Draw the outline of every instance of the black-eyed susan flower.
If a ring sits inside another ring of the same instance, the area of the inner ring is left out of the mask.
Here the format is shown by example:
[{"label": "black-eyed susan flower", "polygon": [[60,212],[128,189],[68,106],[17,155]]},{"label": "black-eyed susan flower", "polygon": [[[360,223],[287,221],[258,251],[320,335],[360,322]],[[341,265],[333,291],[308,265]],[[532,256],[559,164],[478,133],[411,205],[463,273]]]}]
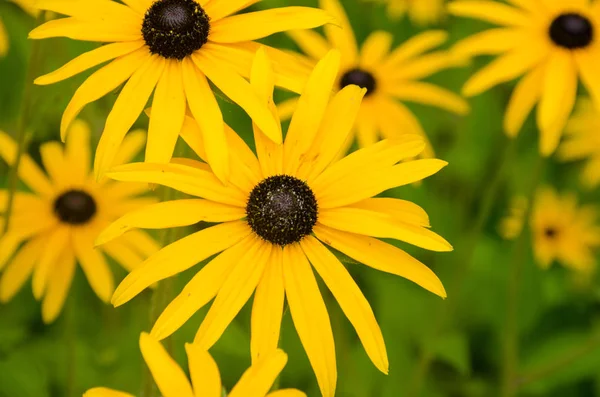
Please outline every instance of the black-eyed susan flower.
[{"label": "black-eyed susan flower", "polygon": [[[36,84],[53,84],[105,62],[110,62],[95,72],[79,87],[64,112],[61,125],[61,135],[64,139],[68,126],[84,106],[100,98],[125,83],[108,117],[95,157],[95,173],[100,177],[110,166],[124,136],[142,111],[154,91],[153,103],[146,150],[146,161],[157,163],[170,161],[188,106],[199,125],[206,146],[207,158],[217,176],[224,181],[229,173],[228,149],[224,131],[222,114],[209,84],[209,80],[234,102],[241,106],[273,142],[282,142],[280,127],[244,78],[250,71],[252,57],[258,46],[254,40],[288,29],[311,28],[328,22],[332,19],[322,10],[303,7],[285,7],[237,15],[231,15],[257,2],[252,0],[127,0],[122,4],[111,0],[40,0],[39,7],[69,16],[48,22],[30,32],[30,38],[68,37],[72,39],[108,43],[76,58],[59,69],[37,79]],[[292,56],[270,49],[271,54],[277,59],[277,85],[299,92],[309,72]]]},{"label": "black-eyed susan flower", "polygon": [[[334,342],[327,310],[318,288],[313,269],[320,275],[355,328],[371,360],[382,371],[388,373],[388,361],[382,334],[368,302],[343,265],[327,247],[332,247],[370,267],[406,278],[445,298],[443,285],[431,270],[399,248],[378,238],[389,238],[404,241],[429,250],[448,251],[452,249],[449,243],[429,229],[429,220],[425,211],[413,203],[398,199],[373,197],[391,188],[413,183],[437,172],[447,164],[437,159],[402,161],[413,158],[424,149],[425,144],[418,136],[405,135],[393,140],[385,140],[337,161],[338,152],[350,133],[366,90],[354,85],[346,86],[331,99],[331,93],[337,79],[340,58],[338,51],[331,51],[315,68],[299,101],[283,144],[276,145],[255,128],[257,158],[236,133],[225,127],[232,152],[232,172],[227,186],[222,185],[207,164],[187,160],[166,164],[141,163],[119,166],[107,175],[121,181],[141,181],[165,185],[197,197],[192,199],[159,203],[126,215],[103,231],[96,243],[104,243],[133,228],[161,228],[188,225],[201,221],[219,223],[167,246],[131,273],[118,287],[113,297],[113,305],[123,305],[153,283],[181,272],[214,255],[219,254],[202,269],[164,311],[154,326],[152,334],[163,339],[175,331],[203,306],[215,299],[194,340],[204,348],[212,347],[254,292],[251,351],[254,361],[277,347],[285,296],[298,333],[315,372],[323,396],[334,396],[337,376]],[[274,76],[264,51],[259,50],[252,72],[251,81],[264,103],[272,104]],[[207,157],[194,120],[186,119],[181,135],[203,160]]]},{"label": "black-eyed susan flower", "polygon": [[[186,344],[185,348],[187,355],[190,381],[183,370],[169,354],[159,341],[146,333],[142,333],[139,342],[141,352],[159,390],[163,397],[221,397],[223,393],[220,373],[216,363],[207,351],[196,344]],[[275,350],[252,365],[242,376],[239,381],[226,396],[231,397],[306,397],[305,394],[295,389],[284,389],[268,393],[272,386],[287,362],[287,356],[282,350]],[[106,388],[94,388],[84,393],[83,397],[135,397],[130,394]]]},{"label": "black-eyed susan flower", "polygon": [[576,111],[567,124],[565,130],[565,139],[560,146],[558,150],[558,156],[561,161],[568,161],[587,160],[581,175],[581,181],[584,186],[589,189],[597,187],[600,183],[600,133],[600,111],[593,104],[589,98],[582,98],[579,102]]},{"label": "black-eyed susan flower", "polygon": [[[290,31],[290,36],[309,57],[308,62],[316,63],[320,59],[332,48],[339,49],[342,55],[341,69],[336,79],[335,89],[339,90],[350,84],[355,84],[367,90],[356,124],[356,137],[360,147],[370,146],[382,138],[395,138],[404,133],[417,134],[426,137],[420,122],[401,101],[413,102],[435,106],[460,114],[468,113],[468,105],[462,98],[444,88],[419,80],[456,64],[456,60],[449,52],[439,51],[425,53],[443,43],[447,38],[447,33],[440,31],[429,31],[413,37],[397,48],[390,52],[393,37],[390,33],[382,31],[373,32],[366,40],[359,52],[352,28],[340,3],[336,0],[320,0],[322,8],[332,14],[341,25],[342,29],[333,25],[325,27],[326,39],[314,31]],[[297,98],[281,104],[282,117],[288,117],[296,105]],[[429,145],[424,153],[425,157],[432,157],[433,153]],[[345,145],[346,150],[352,142],[350,139]]]},{"label": "black-eyed susan flower", "polygon": [[499,57],[470,78],[462,90],[467,97],[477,95],[498,84],[521,77],[514,90],[506,111],[504,122],[505,132],[512,137],[517,135],[528,115],[537,103],[537,124],[540,131],[540,153],[545,156],[552,154],[558,145],[561,134],[574,106],[579,77],[596,102],[600,104],[600,76],[597,72],[597,65],[600,58],[600,41],[596,38],[600,28],[600,14],[597,1],[579,0],[574,1],[512,0],[509,5],[493,1],[465,1],[450,2],[449,11],[455,15],[474,18],[502,26],[479,33],[458,43],[455,48],[458,55],[476,56],[481,55],[493,55]]},{"label": "black-eyed susan flower", "polygon": [[439,23],[443,18],[445,14],[445,0],[371,0],[369,1],[385,4],[387,7],[387,14],[390,19],[398,19],[407,15],[413,23],[421,26]]},{"label": "black-eyed susan flower", "polygon": [[[147,184],[119,183],[108,181],[96,182],[90,173],[90,132],[86,123],[76,119],[71,126],[70,137],[65,148],[58,142],[47,142],[40,147],[41,156],[47,176],[28,155],[23,156],[19,168],[19,177],[32,192],[16,192],[8,230],[0,239],[0,270],[4,268],[0,281],[0,302],[6,302],[11,299],[32,274],[33,295],[42,301],[42,318],[47,323],[53,321],[60,313],[71,284],[78,261],[91,287],[101,300],[108,302],[114,290],[114,281],[105,254],[130,271],[147,257],[157,252],[159,247],[151,237],[144,232],[134,231],[99,249],[94,247],[94,241],[100,231],[129,210],[145,206],[155,200],[136,197],[147,188]],[[140,151],[145,141],[145,131],[133,131],[125,140],[115,160],[117,165],[129,161]],[[17,150],[16,145],[7,134],[0,132],[0,156],[10,164],[14,164]],[[5,213],[9,192],[0,189],[0,212]]]},{"label": "black-eyed susan flower", "polygon": [[[597,209],[590,205],[579,205],[575,194],[570,193],[559,195],[552,187],[545,187],[538,190],[535,196],[529,222],[531,229],[535,257],[539,266],[547,270],[554,261],[557,261],[566,267],[584,273],[588,273],[594,270],[596,266],[594,252],[600,245],[600,228],[597,224]],[[519,235],[523,222],[524,212],[520,209],[527,206],[520,198],[519,203],[520,208],[514,209],[504,221],[508,225],[512,225],[512,233],[504,236],[511,239]]]}]

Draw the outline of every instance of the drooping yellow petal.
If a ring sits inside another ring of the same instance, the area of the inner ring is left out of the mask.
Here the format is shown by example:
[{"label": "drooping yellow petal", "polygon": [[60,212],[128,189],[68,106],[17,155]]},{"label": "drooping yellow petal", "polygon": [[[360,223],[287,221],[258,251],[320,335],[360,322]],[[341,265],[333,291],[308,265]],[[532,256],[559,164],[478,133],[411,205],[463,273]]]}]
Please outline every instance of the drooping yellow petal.
[{"label": "drooping yellow petal", "polygon": [[143,47],[135,51],[124,56],[117,58],[88,77],[80,87],[76,91],[66,108],[63,114],[61,122],[61,141],[65,141],[68,128],[71,123],[77,116],[84,106],[104,96],[108,93],[113,91],[131,76],[150,56],[148,49]]},{"label": "drooping yellow petal", "polygon": [[222,181],[227,181],[230,174],[230,166],[229,151],[225,137],[223,117],[215,97],[205,77],[202,72],[198,70],[191,59],[184,59],[182,62],[184,86],[189,107],[200,130],[205,158],[212,168],[217,177]]},{"label": "drooping yellow petal", "polygon": [[255,241],[253,245],[244,257],[232,270],[216,296],[215,300],[197,332],[194,342],[207,349],[213,346],[221,336],[225,330],[249,299],[258,284],[271,257],[272,245],[260,239],[254,235]]},{"label": "drooping yellow petal", "polygon": [[97,147],[94,167],[95,177],[99,180],[112,165],[123,139],[143,110],[165,67],[165,59],[157,55],[152,55],[133,74],[120,93],[112,109],[107,118],[104,130]]},{"label": "drooping yellow petal", "polygon": [[287,355],[281,350],[275,350],[270,354],[252,365],[242,376],[239,381],[229,393],[229,397],[264,397],[268,392],[287,362]]},{"label": "drooping yellow petal", "polygon": [[190,268],[210,256],[220,252],[236,244],[252,232],[245,222],[237,221],[211,227],[187,236],[167,246],[151,257],[127,276],[118,287],[113,296],[112,301],[113,305],[119,306],[129,301],[143,290],[158,281],[172,276]]},{"label": "drooping yellow petal", "polygon": [[[181,292],[166,308],[153,326],[152,335],[160,339],[166,338],[178,329],[195,313],[215,297],[234,267],[241,262],[249,251],[255,244],[255,236],[249,235],[223,252],[205,266],[192,278]],[[252,263],[243,263],[248,266],[252,266]]]},{"label": "drooping yellow petal", "polygon": [[189,165],[173,164],[163,164],[133,163],[120,166],[115,168],[108,174],[110,178],[121,181],[125,181],[154,183],[170,187],[185,193],[192,195],[206,198],[213,201],[240,207],[245,207],[247,199],[246,194],[233,187],[227,187],[221,184],[214,174],[208,170],[191,167]]},{"label": "drooping yellow petal", "polygon": [[9,301],[19,291],[30,276],[40,256],[45,243],[45,237],[41,236],[25,243],[13,259],[8,265],[0,277],[0,302],[4,303]]},{"label": "drooping yellow petal", "polygon": [[287,300],[294,325],[314,371],[323,397],[334,397],[336,388],[337,375],[335,349],[332,331],[328,313],[315,278],[309,263],[298,245],[292,244],[284,247],[283,258],[283,274]]},{"label": "drooping yellow petal", "polygon": [[333,229],[320,225],[316,225],[313,230],[316,236],[323,242],[340,251],[359,262],[377,270],[403,277],[444,298],[446,297],[446,292],[440,280],[429,268],[402,250],[392,245],[371,237],[362,236]]},{"label": "drooping yellow petal", "polygon": [[516,86],[513,92],[507,107],[504,119],[504,129],[509,137],[514,137],[518,134],[524,123],[527,117],[540,97],[543,84],[545,70],[545,66],[538,66],[522,78]]},{"label": "drooping yellow petal", "polygon": [[72,234],[72,242],[76,257],[90,285],[98,297],[104,302],[108,303],[114,290],[114,281],[113,276],[104,256],[99,249],[94,248],[93,243],[95,237],[90,231],[83,228]]},{"label": "drooping yellow petal", "polygon": [[142,333],[139,340],[141,352],[159,390],[164,397],[195,397],[190,384],[184,372],[179,366],[176,361],[171,358],[165,348],[155,339],[146,333]]},{"label": "drooping yellow petal", "polygon": [[34,270],[32,284],[34,297],[39,301],[47,288],[47,284],[51,274],[54,270],[56,266],[56,262],[68,245],[70,236],[70,232],[68,228],[64,226],[59,226],[49,235],[45,241],[45,245],[41,253],[39,261],[36,265]]},{"label": "drooping yellow petal", "polygon": [[222,394],[221,377],[216,363],[207,351],[194,344],[186,343],[185,348],[188,359],[188,365],[194,393],[194,397],[220,397]]},{"label": "drooping yellow petal", "polygon": [[364,296],[348,272],[336,257],[315,238],[307,235],[300,243],[304,252],[333,295],[347,317],[355,329],[368,355],[377,368],[384,373],[388,374],[389,364],[383,336],[369,303]]},{"label": "drooping yellow petal", "polygon": [[339,69],[340,55],[339,51],[331,50],[324,59],[319,62],[310,76],[306,86],[298,102],[298,106],[293,116],[289,127],[284,145],[284,174],[294,175],[300,164],[302,157],[311,147],[323,119]]},{"label": "drooping yellow petal", "polygon": [[329,23],[333,21],[332,17],[324,11],[317,8],[305,7],[279,7],[270,9],[242,14],[229,17],[222,19],[211,24],[209,40],[220,43],[232,43],[256,40],[280,32],[296,29],[311,29]]},{"label": "drooping yellow petal", "polygon": [[180,199],[182,200],[167,201],[154,204],[129,212],[102,231],[96,240],[96,244],[100,245],[116,238],[134,228],[149,229],[161,229],[193,225],[201,221],[208,222],[225,222],[237,220],[246,216],[244,209],[201,199]]},{"label": "drooping yellow petal", "polygon": [[159,80],[154,95],[149,126],[145,157],[145,162],[158,163],[166,163],[171,159],[183,122],[186,110],[186,100],[183,83],[182,70],[182,66],[180,62],[175,60],[167,60],[162,75]]},{"label": "drooping yellow petal", "polygon": [[251,348],[252,362],[255,363],[263,358],[276,349],[278,345],[282,318],[283,314],[284,296],[284,290],[282,268],[283,253],[281,247],[273,247],[267,266],[256,289],[252,308],[251,327]]},{"label": "drooping yellow petal", "polygon": [[438,235],[426,228],[421,227],[400,222],[390,216],[380,212],[358,208],[347,207],[345,208],[325,209],[319,210],[319,223],[335,229],[363,235],[381,238],[391,238],[401,240],[425,249],[441,252],[451,251],[452,247],[448,242]]},{"label": "drooping yellow petal", "polygon": [[57,318],[61,311],[69,291],[75,272],[76,266],[74,252],[70,249],[65,249],[49,277],[45,294],[42,303],[42,318],[44,323],[48,324],[52,322]]},{"label": "drooping yellow petal", "polygon": [[137,41],[112,43],[98,47],[91,51],[86,52],[72,60],[60,68],[52,72],[37,78],[34,83],[40,85],[49,85],[64,80],[100,64],[131,53],[146,45],[142,39]]}]

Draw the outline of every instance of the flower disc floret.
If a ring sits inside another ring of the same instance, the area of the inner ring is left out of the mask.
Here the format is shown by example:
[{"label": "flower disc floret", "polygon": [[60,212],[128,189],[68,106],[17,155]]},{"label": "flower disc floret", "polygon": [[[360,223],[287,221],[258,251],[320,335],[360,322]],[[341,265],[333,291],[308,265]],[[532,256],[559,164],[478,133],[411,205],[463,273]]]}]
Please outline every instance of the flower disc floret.
[{"label": "flower disc floret", "polygon": [[78,190],[70,190],[60,195],[54,202],[54,211],[58,218],[64,223],[75,225],[79,225],[84,224],[90,221],[97,211],[97,206],[95,200],[86,192]]},{"label": "flower disc floret", "polygon": [[377,84],[376,80],[372,73],[362,70],[357,68],[350,70],[343,75],[340,81],[340,88],[343,88],[349,85],[356,85],[362,88],[368,89],[365,96],[369,96],[375,91]]},{"label": "flower disc floret", "polygon": [[574,13],[568,13],[560,15],[554,19],[550,27],[550,36],[553,42],[559,46],[569,49],[574,49],[587,47],[593,41],[593,26],[589,19],[581,15]]},{"label": "flower disc floret", "polygon": [[151,52],[165,58],[181,60],[200,48],[207,42],[210,28],[209,17],[201,6],[195,0],[159,0],[152,5],[146,13],[142,27],[142,35]]},{"label": "flower disc floret", "polygon": [[276,175],[263,180],[252,190],[246,207],[247,221],[254,232],[263,239],[273,244],[283,246],[301,241],[304,237],[310,234],[317,221],[318,211],[317,201],[313,192],[305,182],[295,177],[284,175]]}]

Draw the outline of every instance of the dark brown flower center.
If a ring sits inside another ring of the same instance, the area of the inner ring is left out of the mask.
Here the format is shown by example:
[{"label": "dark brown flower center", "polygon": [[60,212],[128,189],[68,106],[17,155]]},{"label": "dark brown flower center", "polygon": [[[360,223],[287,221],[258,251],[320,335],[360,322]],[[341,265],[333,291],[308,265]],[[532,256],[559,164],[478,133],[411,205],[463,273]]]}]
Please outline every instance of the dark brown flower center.
[{"label": "dark brown flower center", "polygon": [[377,83],[373,75],[369,72],[357,68],[347,71],[342,77],[340,81],[340,88],[343,88],[349,85],[356,85],[362,88],[366,88],[367,90],[366,96],[371,95],[375,90],[377,86]]},{"label": "dark brown flower center", "polygon": [[557,237],[558,233],[558,231],[556,228],[552,227],[546,227],[544,230],[544,236],[549,239],[553,239]]},{"label": "dark brown flower center", "polygon": [[292,176],[282,175],[276,175],[268,178],[259,183],[251,192],[246,209],[248,223],[254,232],[263,239],[273,244],[283,246],[300,241],[306,236],[310,234],[317,220],[318,212],[317,201],[313,192],[305,182]]},{"label": "dark brown flower center", "polygon": [[54,211],[57,216],[62,222],[74,225],[80,225],[86,223],[91,220],[96,213],[97,207],[95,200],[86,192],[78,190],[71,190],[64,193],[57,198],[54,203]]},{"label": "dark brown flower center", "polygon": [[209,17],[199,3],[193,0],[157,0],[148,10],[145,15],[142,27],[142,35],[151,52],[165,58],[181,60],[200,48],[207,42],[210,28]]},{"label": "dark brown flower center", "polygon": [[568,14],[563,14],[554,19],[550,27],[550,36],[552,40],[556,45],[569,49],[583,48],[587,46],[592,42],[594,33],[593,26],[588,18],[575,13],[566,13]]}]

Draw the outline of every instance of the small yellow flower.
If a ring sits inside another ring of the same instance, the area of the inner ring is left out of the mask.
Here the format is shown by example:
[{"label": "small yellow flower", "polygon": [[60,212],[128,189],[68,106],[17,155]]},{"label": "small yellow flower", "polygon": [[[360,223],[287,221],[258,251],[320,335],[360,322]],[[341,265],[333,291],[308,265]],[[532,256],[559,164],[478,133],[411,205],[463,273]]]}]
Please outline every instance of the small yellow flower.
[{"label": "small yellow flower", "polygon": [[[101,249],[94,249],[94,241],[100,231],[126,212],[152,203],[154,199],[134,197],[147,189],[147,184],[128,184],[109,181],[96,182],[90,174],[90,128],[82,121],[76,120],[71,127],[70,136],[65,149],[57,142],[44,143],[41,147],[41,157],[48,176],[41,170],[29,156],[23,156],[19,168],[20,179],[31,189],[32,193],[16,192],[8,231],[0,237],[0,270],[6,266],[0,280],[0,302],[8,302],[32,274],[35,299],[42,299],[42,316],[46,323],[52,322],[60,313],[72,281],[77,260],[92,288],[101,300],[108,302],[114,290],[114,281],[104,256],[104,252],[129,271],[139,264],[147,257],[157,252],[159,247],[146,232],[135,231],[126,235]],[[129,161],[139,152],[145,142],[145,132],[135,130],[126,139],[115,161],[119,164]],[[0,154],[10,165],[14,164],[17,149],[15,144],[7,134],[0,132]],[[0,189],[0,211],[5,212],[8,199],[8,192]]]},{"label": "small yellow flower", "polygon": [[490,0],[477,1],[471,0],[459,0],[449,4],[449,12],[455,15],[478,19],[502,26],[479,33],[458,43],[454,49],[459,56],[493,55],[499,57],[470,78],[462,90],[467,97],[477,95],[498,84],[521,77],[514,90],[506,111],[504,122],[504,130],[511,138],[517,135],[528,115],[537,103],[537,124],[540,131],[540,153],[545,156],[552,154],[558,145],[561,134],[574,106],[579,77],[596,102],[600,105],[600,75],[597,71],[600,55],[600,41],[597,36],[600,31],[600,2],[584,0],[563,1],[541,0],[511,0],[509,5]]},{"label": "small yellow flower", "polygon": [[[254,40],[288,29],[308,29],[328,23],[331,19],[323,10],[304,7],[285,7],[236,15],[231,15],[257,2],[253,0],[125,0],[123,4],[110,0],[40,0],[37,4],[40,8],[69,16],[48,22],[30,32],[30,38],[68,37],[72,39],[108,43],[76,58],[59,69],[37,79],[35,83],[45,85],[61,81],[100,64],[110,62],[95,72],[79,87],[64,112],[61,125],[61,136],[64,140],[68,126],[85,105],[106,95],[125,83],[108,117],[95,157],[95,171],[98,178],[109,168],[125,135],[139,116],[154,91],[145,161],[164,164],[170,160],[188,107],[195,118],[205,141],[208,160],[220,180],[226,180],[229,173],[229,152],[223,128],[222,114],[208,81],[209,80],[234,102],[241,106],[273,142],[281,142],[281,129],[246,80],[258,45]],[[310,69],[302,67],[294,57],[270,48],[270,55],[276,59],[277,85],[300,92]]]},{"label": "small yellow flower", "polygon": [[[351,84],[330,98],[339,71],[340,55],[334,49],[316,66],[299,101],[283,144],[278,145],[267,139],[259,129],[255,129],[256,156],[233,130],[226,128],[232,155],[232,173],[227,185],[221,184],[207,164],[189,160],[168,164],[137,163],[117,167],[107,174],[112,178],[124,181],[141,181],[169,186],[198,198],[160,203],[125,215],[102,232],[96,243],[104,243],[133,228],[162,228],[190,225],[202,220],[218,224],[188,236],[164,248],[131,273],[118,287],[113,297],[116,306],[126,303],[152,284],[181,272],[214,255],[219,254],[202,269],[164,311],[153,327],[152,334],[162,339],[173,333],[201,308],[215,299],[196,336],[195,342],[205,349],[212,347],[254,292],[251,328],[251,350],[254,361],[277,347],[285,296],[297,331],[315,372],[323,396],[332,397],[335,392],[337,375],[333,335],[328,314],[313,272],[313,267],[332,293],[355,328],[369,357],[381,372],[388,372],[388,360],[382,334],[369,304],[344,266],[326,246],[330,246],[375,269],[404,277],[441,296],[446,296],[442,283],[429,268],[400,249],[377,238],[397,239],[432,251],[451,251],[450,244],[429,229],[429,220],[425,211],[411,202],[392,198],[371,198],[389,189],[417,182],[437,172],[447,164],[437,159],[403,161],[416,157],[426,145],[418,136],[406,135],[395,140],[386,140],[336,161],[341,146],[351,132],[365,90]],[[265,52],[259,49],[252,71],[251,82],[264,102],[272,105],[274,75]],[[201,158],[207,158],[194,120],[187,118],[181,135]]]},{"label": "small yellow flower", "polygon": [[[588,273],[594,270],[596,266],[596,262],[593,250],[600,246],[600,227],[596,224],[597,218],[597,209],[591,206],[579,206],[574,194],[558,195],[555,190],[549,187],[544,187],[537,192],[534,198],[531,216],[529,221],[532,233],[533,245],[536,260],[540,267],[547,269],[555,260],[567,267],[580,272]],[[521,231],[526,210],[527,204],[523,198],[519,198],[514,201],[509,214],[501,223],[501,231],[504,238],[511,239],[517,237]]]},{"label": "small yellow flower", "polygon": [[581,182],[587,188],[591,189],[597,187],[600,183],[600,112],[593,104],[589,98],[580,99],[576,112],[567,124],[565,131],[566,139],[559,148],[558,152],[558,156],[561,161],[566,161],[587,160],[586,164],[581,175]]},{"label": "small yellow flower", "polygon": [[[216,363],[207,351],[195,344],[185,344],[191,382],[176,361],[171,358],[166,350],[157,340],[146,333],[142,333],[140,337],[140,350],[160,392],[163,397],[222,397],[221,377]],[[287,363],[287,356],[282,350],[275,350],[252,365],[243,375],[227,396],[234,397],[306,397],[305,394],[295,389],[284,389],[269,393],[274,382]],[[94,388],[84,393],[83,397],[135,397],[130,394],[106,388]]]},{"label": "small yellow flower", "polygon": [[408,14],[409,17],[413,23],[422,26],[440,23],[445,15],[445,0],[371,0],[369,1],[381,3],[387,5],[387,14],[392,19],[398,19]]},{"label": "small yellow flower", "polygon": [[[457,95],[443,88],[419,80],[456,65],[456,59],[449,53],[442,51],[426,53],[446,41],[448,33],[441,31],[429,31],[416,36],[392,51],[393,34],[382,31],[373,32],[366,40],[359,52],[352,28],[340,3],[336,0],[320,0],[321,7],[334,16],[342,28],[331,25],[325,27],[326,38],[312,31],[293,31],[287,32],[310,58],[306,61],[313,64],[319,61],[331,48],[340,49],[342,56],[341,68],[336,80],[336,91],[350,84],[355,84],[367,90],[356,124],[356,137],[360,147],[368,147],[383,138],[395,138],[404,133],[421,135],[426,140],[426,135],[419,121],[414,115],[401,101],[413,102],[438,107],[461,115],[467,113],[469,109],[468,104]],[[283,119],[289,117],[296,105],[297,99],[293,99],[280,104]],[[424,154],[425,157],[433,157],[433,152],[429,144]],[[352,142],[350,138],[343,149],[348,148]]]}]

